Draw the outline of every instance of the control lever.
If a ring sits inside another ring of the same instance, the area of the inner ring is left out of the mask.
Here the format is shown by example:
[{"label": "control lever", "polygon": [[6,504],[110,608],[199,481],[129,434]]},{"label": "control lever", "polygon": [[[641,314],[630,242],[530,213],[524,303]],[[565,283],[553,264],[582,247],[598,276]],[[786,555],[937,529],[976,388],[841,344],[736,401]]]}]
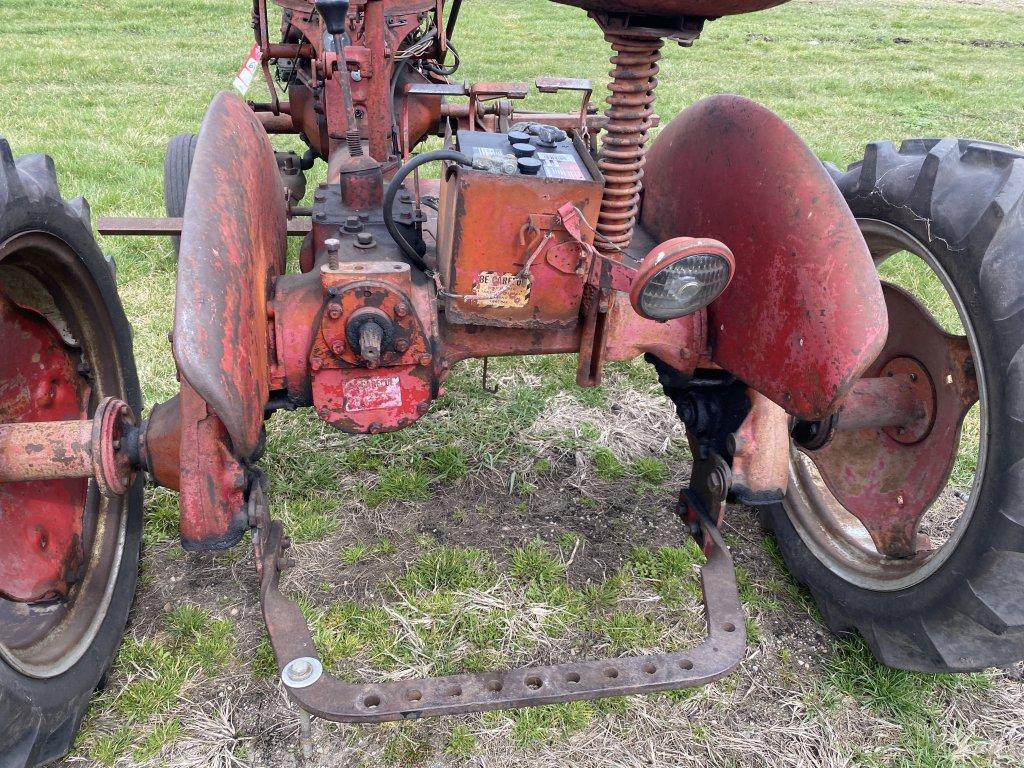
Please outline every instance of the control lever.
[{"label": "control lever", "polygon": [[336,39],[335,48],[338,52],[337,38],[343,38],[346,30],[347,16],[350,4],[349,0],[317,0],[314,6],[321,17],[328,32]]}]

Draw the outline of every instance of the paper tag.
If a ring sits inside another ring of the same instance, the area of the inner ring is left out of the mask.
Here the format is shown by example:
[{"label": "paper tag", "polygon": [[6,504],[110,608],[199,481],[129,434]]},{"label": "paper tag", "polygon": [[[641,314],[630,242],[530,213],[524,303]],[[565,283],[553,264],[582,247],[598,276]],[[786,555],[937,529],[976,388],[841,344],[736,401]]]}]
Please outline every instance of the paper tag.
[{"label": "paper tag", "polygon": [[580,180],[586,180],[584,174],[573,156],[568,154],[539,152],[535,155],[543,164],[544,175],[549,178]]},{"label": "paper tag", "polygon": [[532,278],[528,275],[519,276],[513,273],[502,273],[491,271],[481,271],[474,284],[474,294],[477,298],[472,302],[476,305],[486,307],[520,308],[525,306],[529,303],[532,284]]},{"label": "paper tag", "polygon": [[399,377],[358,378],[345,381],[343,390],[345,402],[344,407],[346,412],[357,412],[376,409],[401,407],[403,401]]},{"label": "paper tag", "polygon": [[261,49],[258,44],[254,44],[250,50],[247,58],[240,69],[234,80],[233,84],[236,90],[242,95],[246,95],[251,86],[261,62]]}]

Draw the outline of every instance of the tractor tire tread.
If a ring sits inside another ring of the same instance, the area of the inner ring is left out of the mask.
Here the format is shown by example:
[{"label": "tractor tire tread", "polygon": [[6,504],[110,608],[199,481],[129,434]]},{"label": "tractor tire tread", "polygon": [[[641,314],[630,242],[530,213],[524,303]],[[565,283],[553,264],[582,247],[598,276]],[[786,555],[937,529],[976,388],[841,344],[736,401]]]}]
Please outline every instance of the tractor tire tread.
[{"label": "tractor tire tread", "polygon": [[[173,218],[182,217],[184,213],[188,186],[198,135],[190,133],[184,133],[173,136],[168,143],[164,163],[164,187],[165,209],[168,216]],[[175,236],[170,239],[176,255],[180,245],[180,237]]]},{"label": "tractor tire tread", "polygon": [[[68,753],[96,686],[118,648],[136,584],[141,527],[142,483],[138,479],[126,496],[125,504],[135,511],[129,519],[121,576],[105,622],[93,644],[74,666],[56,679],[56,685],[23,677],[0,658],[0,768],[27,768],[52,762]],[[141,414],[142,394],[131,353],[131,330],[118,297],[112,262],[99,248],[91,228],[89,204],[83,198],[63,199],[53,159],[43,154],[28,154],[15,159],[8,141],[0,135],[0,241],[13,234],[37,229],[49,232],[66,241],[82,261],[104,297],[114,329],[114,342],[126,357],[124,367],[124,399]]]},{"label": "tractor tire tread", "polygon": [[989,388],[989,433],[986,471],[973,492],[979,495],[974,517],[955,549],[937,571],[916,585],[894,592],[876,592],[852,584],[830,570],[804,545],[781,503],[759,510],[763,526],[772,529],[794,579],[808,585],[831,631],[841,634],[857,630],[880,661],[892,667],[925,672],[974,671],[1024,660],[1024,263],[1024,152],[995,144],[961,139],[913,139],[902,143],[878,142],[867,145],[863,159],[844,171],[825,165],[857,217],[883,219],[906,230],[929,248],[955,283],[975,325]]}]

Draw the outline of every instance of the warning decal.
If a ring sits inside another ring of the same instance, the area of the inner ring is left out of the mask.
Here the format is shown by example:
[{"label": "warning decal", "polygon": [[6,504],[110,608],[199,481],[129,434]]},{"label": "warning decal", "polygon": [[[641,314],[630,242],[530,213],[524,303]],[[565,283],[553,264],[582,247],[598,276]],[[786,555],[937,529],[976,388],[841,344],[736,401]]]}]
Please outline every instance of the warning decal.
[{"label": "warning decal", "polygon": [[491,271],[481,271],[474,284],[473,303],[485,307],[519,308],[527,306],[530,299],[532,280],[529,275],[519,275],[511,273],[502,273]]},{"label": "warning decal", "polygon": [[580,180],[586,180],[583,172],[572,155],[559,153],[538,152],[536,156],[543,164],[544,175],[549,178]]},{"label": "warning decal", "polygon": [[376,409],[400,407],[403,402],[399,376],[392,377],[360,378],[344,381],[344,408],[346,412],[357,412]]},{"label": "warning decal", "polygon": [[236,90],[243,96],[247,93],[260,66],[261,58],[261,49],[258,44],[254,44],[251,49],[246,60],[240,69],[234,80],[233,84]]}]

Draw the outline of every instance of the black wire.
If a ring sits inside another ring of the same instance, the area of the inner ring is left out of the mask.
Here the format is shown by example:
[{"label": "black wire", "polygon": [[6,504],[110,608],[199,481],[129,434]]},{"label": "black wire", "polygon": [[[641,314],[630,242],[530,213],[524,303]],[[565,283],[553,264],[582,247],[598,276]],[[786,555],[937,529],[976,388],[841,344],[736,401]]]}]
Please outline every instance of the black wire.
[{"label": "black wire", "polygon": [[415,169],[427,163],[446,160],[456,162],[462,165],[471,166],[473,162],[466,154],[452,150],[440,149],[419,154],[400,167],[386,188],[383,201],[383,217],[386,228],[400,248],[414,265],[425,272],[429,272],[430,268],[417,250],[404,236],[394,220],[393,206],[398,193],[402,188],[403,182]]}]

